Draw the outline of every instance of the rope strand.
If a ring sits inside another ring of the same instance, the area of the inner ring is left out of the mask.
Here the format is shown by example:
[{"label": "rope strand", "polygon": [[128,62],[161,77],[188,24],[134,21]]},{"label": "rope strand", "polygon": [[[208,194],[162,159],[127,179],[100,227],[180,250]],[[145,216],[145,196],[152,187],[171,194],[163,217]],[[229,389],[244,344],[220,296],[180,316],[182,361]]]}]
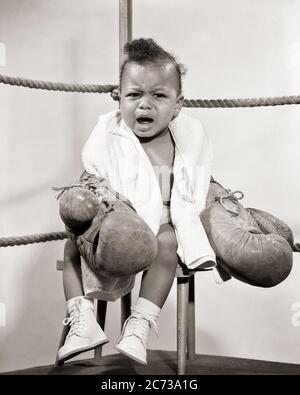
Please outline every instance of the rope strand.
[{"label": "rope strand", "polygon": [[63,240],[69,237],[67,233],[68,232],[50,232],[52,233],[35,234],[26,236],[14,237],[8,237],[0,238],[0,247],[2,247],[17,246],[30,244],[50,241]]},{"label": "rope strand", "polygon": [[300,104],[300,95],[295,96],[290,96],[268,97],[254,98],[232,99],[189,99],[184,99],[184,107],[193,108],[191,107],[202,108],[221,108],[254,107],[270,106],[285,105]]},{"label": "rope strand", "polygon": [[58,82],[42,81],[8,76],[4,75],[0,75],[0,83],[16,86],[28,87],[29,88],[46,90],[57,91],[71,92],[90,93],[109,93],[118,87],[115,85],[104,85],[82,84],[69,84]]}]

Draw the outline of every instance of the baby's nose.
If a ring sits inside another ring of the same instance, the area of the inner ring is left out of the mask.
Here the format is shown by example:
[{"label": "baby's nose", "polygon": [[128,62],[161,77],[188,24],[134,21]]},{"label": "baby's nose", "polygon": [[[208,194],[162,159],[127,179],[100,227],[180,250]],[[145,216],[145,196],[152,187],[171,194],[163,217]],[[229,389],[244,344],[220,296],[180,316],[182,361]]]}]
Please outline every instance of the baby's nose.
[{"label": "baby's nose", "polygon": [[144,97],[142,97],[139,103],[139,108],[142,109],[150,109],[151,107],[151,100],[148,99]]}]

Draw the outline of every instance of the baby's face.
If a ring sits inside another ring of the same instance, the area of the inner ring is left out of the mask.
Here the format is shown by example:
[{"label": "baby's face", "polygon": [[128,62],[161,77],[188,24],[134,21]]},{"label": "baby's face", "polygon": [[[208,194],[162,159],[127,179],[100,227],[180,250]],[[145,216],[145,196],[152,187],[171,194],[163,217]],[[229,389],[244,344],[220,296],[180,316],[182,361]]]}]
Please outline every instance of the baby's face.
[{"label": "baby's face", "polygon": [[166,129],[173,118],[178,115],[182,106],[182,96],[178,94],[178,90],[175,69],[173,64],[165,64],[161,65],[154,63],[150,63],[142,65],[134,63],[128,63],[125,67],[121,83],[121,87],[120,108],[123,119],[128,127],[139,137],[154,137],[158,135]]}]

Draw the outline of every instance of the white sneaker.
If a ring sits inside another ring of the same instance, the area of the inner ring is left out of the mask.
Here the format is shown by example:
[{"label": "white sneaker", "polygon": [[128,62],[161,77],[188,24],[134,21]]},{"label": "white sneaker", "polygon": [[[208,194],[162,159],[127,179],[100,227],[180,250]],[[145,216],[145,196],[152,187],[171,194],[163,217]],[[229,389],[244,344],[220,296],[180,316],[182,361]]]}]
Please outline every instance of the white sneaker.
[{"label": "white sneaker", "polygon": [[108,340],[105,334],[96,320],[92,301],[84,297],[76,297],[70,308],[68,307],[70,316],[62,321],[64,325],[70,325],[70,329],[63,346],[58,350],[58,360],[63,361],[72,358],[81,353],[92,349],[99,345],[107,343]]},{"label": "white sneaker", "polygon": [[154,319],[150,316],[145,315],[138,312],[133,309],[132,315],[125,321],[121,335],[119,340],[115,347],[116,350],[133,359],[145,365],[147,364],[147,351],[146,349],[148,337],[151,328],[151,324],[153,325],[157,335],[157,329],[156,324]]}]

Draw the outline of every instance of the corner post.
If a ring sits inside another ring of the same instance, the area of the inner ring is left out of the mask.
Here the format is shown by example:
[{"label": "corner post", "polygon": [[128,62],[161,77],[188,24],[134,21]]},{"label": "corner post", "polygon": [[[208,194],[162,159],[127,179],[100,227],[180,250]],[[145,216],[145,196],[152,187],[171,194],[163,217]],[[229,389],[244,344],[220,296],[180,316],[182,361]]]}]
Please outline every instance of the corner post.
[{"label": "corner post", "polygon": [[119,65],[120,67],[123,62],[124,58],[124,55],[123,48],[126,42],[130,42],[132,39],[132,0],[119,0]]}]

